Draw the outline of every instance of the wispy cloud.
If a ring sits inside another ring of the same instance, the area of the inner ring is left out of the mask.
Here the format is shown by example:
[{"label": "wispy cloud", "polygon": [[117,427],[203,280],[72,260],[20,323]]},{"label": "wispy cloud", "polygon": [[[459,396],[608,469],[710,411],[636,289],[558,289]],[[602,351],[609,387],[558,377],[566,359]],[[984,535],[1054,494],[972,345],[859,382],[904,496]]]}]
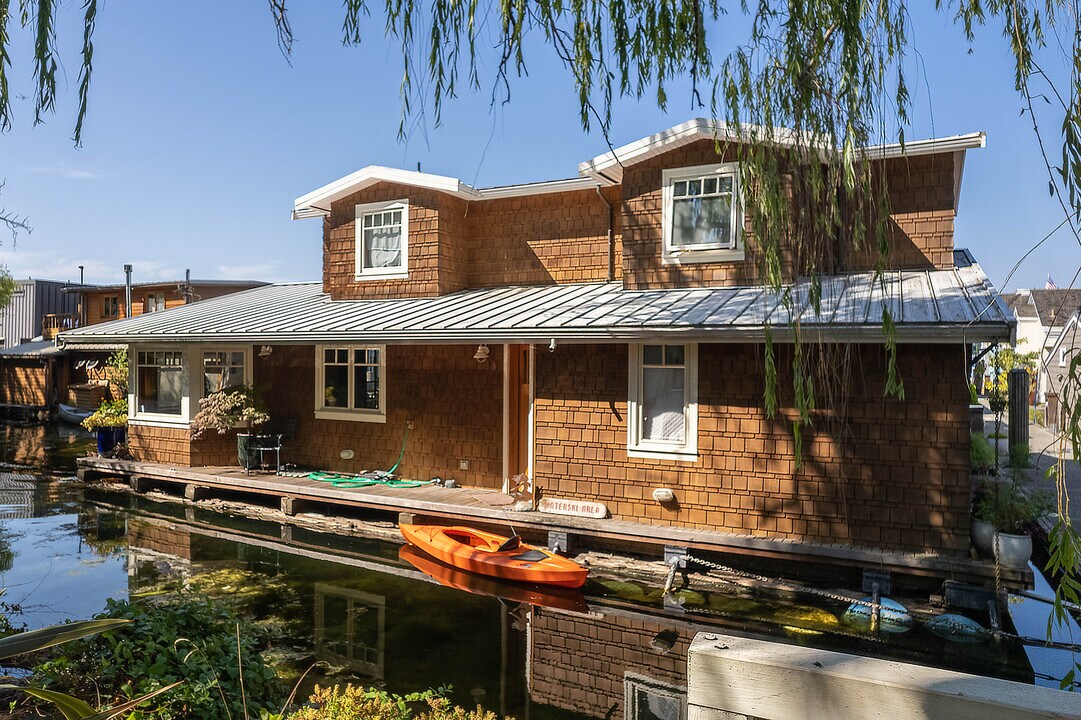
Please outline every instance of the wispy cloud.
[{"label": "wispy cloud", "polygon": [[[22,246],[12,247],[6,244],[0,248],[0,264],[5,264],[15,278],[35,278],[79,282],[79,265],[83,266],[85,282],[95,284],[109,284],[123,282],[123,262],[114,263],[72,254],[68,252],[48,250],[29,250]],[[146,282],[183,279],[185,269],[174,264],[147,259],[131,259],[134,269],[133,282]]]},{"label": "wispy cloud", "polygon": [[48,167],[39,167],[35,168],[30,168],[32,172],[52,175],[68,179],[79,180],[94,180],[106,177],[109,174],[100,171],[84,168]]},{"label": "wispy cloud", "polygon": [[276,263],[260,263],[254,264],[220,265],[215,268],[219,279],[258,280],[272,281],[281,278]]}]

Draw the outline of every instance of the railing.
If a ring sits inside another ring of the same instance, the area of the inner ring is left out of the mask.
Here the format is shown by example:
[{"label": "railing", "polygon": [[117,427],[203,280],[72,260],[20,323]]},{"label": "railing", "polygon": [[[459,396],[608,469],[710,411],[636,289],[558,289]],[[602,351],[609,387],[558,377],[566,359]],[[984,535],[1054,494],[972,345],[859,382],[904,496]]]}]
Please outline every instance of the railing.
[{"label": "railing", "polygon": [[44,314],[42,321],[42,338],[46,340],[55,338],[58,333],[62,331],[72,329],[78,326],[78,316],[73,313]]}]

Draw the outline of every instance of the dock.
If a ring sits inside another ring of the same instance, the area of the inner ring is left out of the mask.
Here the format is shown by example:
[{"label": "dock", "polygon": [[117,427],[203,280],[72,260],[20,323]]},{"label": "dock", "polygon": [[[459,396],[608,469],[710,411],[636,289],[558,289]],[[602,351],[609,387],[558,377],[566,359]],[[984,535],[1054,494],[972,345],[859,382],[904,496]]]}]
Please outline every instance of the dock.
[{"label": "dock", "polygon": [[[158,489],[179,494],[192,501],[218,496],[249,498],[262,504],[274,503],[288,516],[303,512],[319,512],[332,515],[343,510],[363,510],[473,524],[563,538],[564,542],[588,544],[592,540],[625,548],[629,546],[642,554],[661,554],[663,547],[684,548],[693,552],[717,553],[885,571],[919,578],[944,579],[986,586],[995,584],[995,566],[990,561],[883,550],[843,544],[826,544],[776,539],[607,518],[599,519],[513,510],[513,498],[497,490],[478,488],[447,488],[430,484],[413,488],[395,488],[378,485],[361,488],[334,488],[330,483],[263,472],[248,474],[240,467],[186,467],[126,460],[89,457],[77,460],[77,477],[87,482],[108,478],[120,480],[137,492]],[[1031,570],[1002,570],[1002,586],[1019,589],[1033,587]]]}]

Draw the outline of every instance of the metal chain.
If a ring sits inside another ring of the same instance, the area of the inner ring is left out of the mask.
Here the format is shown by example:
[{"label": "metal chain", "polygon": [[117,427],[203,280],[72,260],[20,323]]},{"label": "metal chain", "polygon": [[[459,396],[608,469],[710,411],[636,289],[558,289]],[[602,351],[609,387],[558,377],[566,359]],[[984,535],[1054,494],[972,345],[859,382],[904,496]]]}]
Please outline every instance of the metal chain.
[{"label": "metal chain", "polygon": [[882,606],[881,602],[877,603],[845,596],[825,590],[801,585],[788,581],[759,575],[689,555],[686,555],[687,560],[703,566],[723,572],[784,588],[796,592],[815,595],[841,602],[865,606],[873,609]]}]

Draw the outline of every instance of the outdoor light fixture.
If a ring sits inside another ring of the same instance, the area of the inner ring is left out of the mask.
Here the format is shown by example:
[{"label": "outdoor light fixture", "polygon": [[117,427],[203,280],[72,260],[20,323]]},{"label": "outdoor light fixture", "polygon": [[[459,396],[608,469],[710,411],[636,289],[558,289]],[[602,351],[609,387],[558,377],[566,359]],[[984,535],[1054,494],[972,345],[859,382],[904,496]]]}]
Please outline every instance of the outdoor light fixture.
[{"label": "outdoor light fixture", "polygon": [[268,345],[262,345],[258,354],[259,358],[266,358],[270,356],[273,351],[272,346]]},{"label": "outdoor light fixture", "polygon": [[657,488],[652,493],[652,498],[659,503],[667,503],[672,502],[675,498],[674,492],[668,488]]},{"label": "outdoor light fixture", "polygon": [[477,362],[482,364],[487,361],[490,353],[489,347],[485,344],[479,344],[473,357]]},{"label": "outdoor light fixture", "polygon": [[548,348],[549,352],[553,352],[554,353],[556,349],[556,341],[553,337],[550,341]]}]

